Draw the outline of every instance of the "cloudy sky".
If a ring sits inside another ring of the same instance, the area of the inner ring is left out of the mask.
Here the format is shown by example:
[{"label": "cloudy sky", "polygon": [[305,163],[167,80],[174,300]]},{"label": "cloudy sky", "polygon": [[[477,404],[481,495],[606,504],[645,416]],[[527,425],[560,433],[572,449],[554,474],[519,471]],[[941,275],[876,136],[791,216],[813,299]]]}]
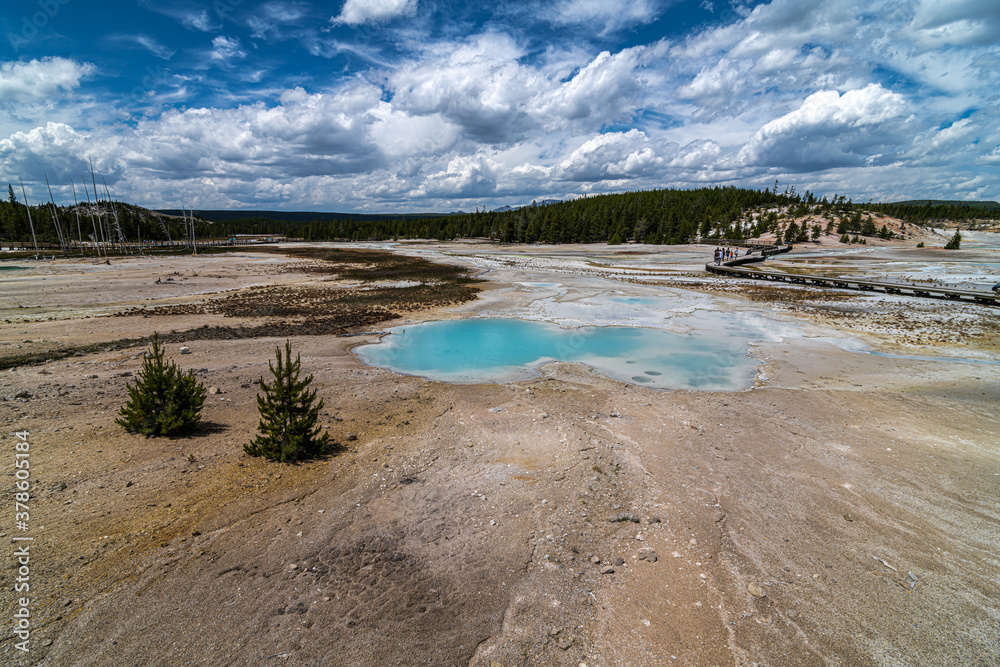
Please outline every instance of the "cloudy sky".
[{"label": "cloudy sky", "polygon": [[460,2],[441,0],[335,0],[319,3],[247,0],[4,0],[0,22],[0,182],[23,178],[33,200],[42,199],[46,171],[61,201],[70,200],[69,181],[79,185],[91,158],[118,198],[151,207],[240,208],[374,212],[463,210],[626,190],[730,184],[760,188],[774,185],[874,201],[923,197],[1000,200],[1000,0],[776,0],[769,2],[714,0],[583,0]]}]

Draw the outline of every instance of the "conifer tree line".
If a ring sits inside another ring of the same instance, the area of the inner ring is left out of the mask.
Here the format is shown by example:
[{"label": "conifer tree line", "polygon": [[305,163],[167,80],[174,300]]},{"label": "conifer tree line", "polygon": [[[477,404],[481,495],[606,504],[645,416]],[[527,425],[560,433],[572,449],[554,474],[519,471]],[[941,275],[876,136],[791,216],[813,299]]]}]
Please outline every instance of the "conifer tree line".
[{"label": "conifer tree line", "polygon": [[[819,197],[808,191],[802,196],[791,187],[780,193],[776,187],[759,191],[728,186],[690,190],[664,189],[592,196],[543,206],[530,205],[516,210],[474,212],[440,217],[374,221],[368,220],[313,221],[304,225],[295,236],[307,240],[357,240],[486,238],[508,243],[610,243],[633,242],[668,244],[685,243],[696,238],[723,239],[755,238],[765,231],[775,231],[782,216],[799,217],[812,214],[827,218],[843,233],[886,237],[886,230],[875,228],[871,214],[887,214],[917,225],[943,220],[1000,220],[1000,205],[978,206],[951,203],[939,205],[854,203],[845,196]],[[788,242],[815,240],[816,229],[801,227]]]},{"label": "conifer tree line", "polygon": [[[761,190],[723,186],[690,190],[662,189],[590,196],[546,205],[531,205],[512,210],[480,211],[447,215],[375,218],[371,215],[329,220],[302,220],[303,213],[288,214],[291,219],[257,216],[233,218],[231,212],[214,221],[195,219],[198,238],[223,238],[244,234],[270,235],[319,241],[346,240],[369,241],[427,238],[441,239],[482,238],[507,243],[611,243],[630,242],[677,244],[697,238],[752,238],[776,229],[779,216],[820,215],[835,224],[825,232],[873,236],[885,234],[872,226],[872,214],[885,214],[913,224],[925,225],[943,221],[1000,220],[1000,206],[992,202],[947,202],[855,203],[844,196],[819,197],[808,191],[800,195],[792,187],[779,192],[777,186]],[[179,218],[167,216],[115,201],[122,231],[131,242],[140,239],[154,241],[185,238],[183,223]],[[27,211],[10,186],[7,201],[0,201],[0,238],[8,240],[30,240]],[[51,206],[32,206],[32,217],[39,242],[58,242]],[[81,215],[83,239],[87,242],[92,234],[89,215],[94,206],[58,207],[57,211],[65,229],[68,225],[77,239],[75,212]],[[816,229],[799,229],[789,241],[811,239]],[[102,207],[112,203],[102,200]]]},{"label": "conifer tree line", "polygon": [[308,240],[383,240],[395,238],[436,238],[442,240],[461,238],[487,238],[506,243],[616,243],[629,241],[671,244],[683,243],[699,235],[732,238],[746,233],[737,223],[749,210],[763,207],[789,205],[795,200],[788,194],[729,187],[692,190],[653,190],[591,196],[542,206],[532,205],[513,210],[497,211],[480,211],[433,218],[368,222],[338,221],[308,223],[302,237]]}]

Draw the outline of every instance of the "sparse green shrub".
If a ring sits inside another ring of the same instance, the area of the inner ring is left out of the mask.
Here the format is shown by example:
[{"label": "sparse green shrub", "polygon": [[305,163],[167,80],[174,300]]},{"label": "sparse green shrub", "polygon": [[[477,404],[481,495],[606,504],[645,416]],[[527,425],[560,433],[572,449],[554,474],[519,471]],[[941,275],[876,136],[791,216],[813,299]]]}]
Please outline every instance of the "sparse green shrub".
[{"label": "sparse green shrub", "polygon": [[269,362],[269,367],[274,379],[270,384],[260,379],[261,392],[257,397],[260,419],[257,436],[250,444],[244,445],[244,451],[251,456],[260,456],[282,462],[290,462],[318,457],[323,454],[329,438],[327,433],[320,434],[321,428],[316,425],[324,404],[322,400],[316,401],[316,392],[308,389],[313,379],[312,374],[300,380],[300,355],[292,362],[290,342],[286,341],[284,358],[276,346],[276,365]]},{"label": "sparse green shrub", "polygon": [[135,383],[127,386],[130,398],[126,405],[121,408],[116,422],[126,430],[149,436],[169,436],[189,434],[195,430],[200,422],[200,414],[206,395],[206,390],[189,369],[185,375],[174,362],[165,362],[163,349],[158,336],[154,334],[152,351],[147,354]]},{"label": "sparse green shrub", "polygon": [[925,246],[924,242],[922,241],[918,243],[916,247],[919,248],[924,248]]}]

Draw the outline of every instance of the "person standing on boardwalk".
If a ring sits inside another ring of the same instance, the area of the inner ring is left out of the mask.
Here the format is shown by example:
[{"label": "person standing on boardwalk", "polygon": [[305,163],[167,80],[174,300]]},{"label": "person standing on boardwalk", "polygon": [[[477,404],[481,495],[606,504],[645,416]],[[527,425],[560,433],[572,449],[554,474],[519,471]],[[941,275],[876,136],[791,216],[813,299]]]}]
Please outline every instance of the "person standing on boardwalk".
[{"label": "person standing on boardwalk", "polygon": [[713,258],[716,265],[720,265],[721,253],[721,249],[718,247],[716,247]]},{"label": "person standing on boardwalk", "polygon": [[1000,282],[999,282],[993,286],[992,290],[995,295],[1000,296]]}]

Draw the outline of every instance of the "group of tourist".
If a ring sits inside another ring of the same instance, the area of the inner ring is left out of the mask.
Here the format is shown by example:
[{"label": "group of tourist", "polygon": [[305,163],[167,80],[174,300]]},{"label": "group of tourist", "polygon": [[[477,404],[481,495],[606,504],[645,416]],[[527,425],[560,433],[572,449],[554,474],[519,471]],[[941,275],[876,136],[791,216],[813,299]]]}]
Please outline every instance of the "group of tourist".
[{"label": "group of tourist", "polygon": [[722,248],[718,247],[715,250],[714,256],[715,264],[719,265],[724,261],[728,261],[737,257],[738,257],[738,249]]}]

